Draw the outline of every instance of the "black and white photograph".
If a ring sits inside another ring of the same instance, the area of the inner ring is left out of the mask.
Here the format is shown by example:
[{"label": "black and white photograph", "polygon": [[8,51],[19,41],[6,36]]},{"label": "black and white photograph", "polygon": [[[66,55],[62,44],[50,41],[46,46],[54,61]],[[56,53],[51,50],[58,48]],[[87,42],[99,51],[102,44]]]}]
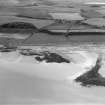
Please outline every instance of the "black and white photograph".
[{"label": "black and white photograph", "polygon": [[105,105],[105,0],[0,0],[0,105]]}]

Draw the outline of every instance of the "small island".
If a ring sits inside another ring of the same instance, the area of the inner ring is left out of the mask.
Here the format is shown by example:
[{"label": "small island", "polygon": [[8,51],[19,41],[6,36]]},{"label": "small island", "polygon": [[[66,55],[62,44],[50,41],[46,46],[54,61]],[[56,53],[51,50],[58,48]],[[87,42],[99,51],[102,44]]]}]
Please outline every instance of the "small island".
[{"label": "small island", "polygon": [[35,56],[35,60],[39,61],[40,62],[45,61],[46,63],[50,63],[54,62],[57,63],[61,63],[65,62],[66,63],[70,63],[70,60],[65,58],[60,55],[59,54],[48,51],[37,52],[31,49],[24,49],[20,51],[20,55],[21,54],[25,56]]},{"label": "small island", "polygon": [[70,60],[67,59],[62,57],[62,56],[56,53],[48,52],[50,51],[45,51],[41,53],[42,54],[34,58],[36,59],[36,60],[40,62],[45,61],[48,63],[53,63],[51,62],[60,63],[66,62],[64,63],[70,63]]},{"label": "small island", "polygon": [[100,69],[102,65],[102,57],[98,57],[96,63],[94,67],[93,67],[88,71],[82,75],[76,78],[75,80],[76,82],[80,82],[82,86],[88,86],[86,87],[95,86],[104,86],[105,88],[105,77],[102,76],[99,72]]}]

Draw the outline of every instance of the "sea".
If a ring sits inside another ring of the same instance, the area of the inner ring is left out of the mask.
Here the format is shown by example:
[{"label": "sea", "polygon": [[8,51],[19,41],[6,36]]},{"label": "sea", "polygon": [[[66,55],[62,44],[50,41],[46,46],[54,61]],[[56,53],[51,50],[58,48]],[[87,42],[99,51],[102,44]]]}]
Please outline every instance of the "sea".
[{"label": "sea", "polygon": [[[104,42],[102,43],[74,43],[70,45],[57,45],[49,46],[45,45],[29,46],[20,46],[17,51],[9,52],[0,52],[0,104],[4,104],[7,105],[11,104],[15,105],[19,104],[24,105],[22,104],[33,105],[44,105],[48,104],[55,105],[103,105],[105,104],[105,87],[101,86],[97,86],[85,87],[80,85],[80,83],[76,83],[74,80],[75,78],[84,73],[90,68],[94,66],[98,57],[98,56],[102,55],[103,62],[102,66],[99,72],[103,76],[105,76],[105,44]],[[34,57],[32,56],[23,56],[18,52],[22,49],[27,49],[30,48],[37,52],[44,51],[56,52],[56,53],[61,55],[66,58],[67,58],[71,61],[69,64],[63,63],[52,63],[40,62],[36,61]]]}]

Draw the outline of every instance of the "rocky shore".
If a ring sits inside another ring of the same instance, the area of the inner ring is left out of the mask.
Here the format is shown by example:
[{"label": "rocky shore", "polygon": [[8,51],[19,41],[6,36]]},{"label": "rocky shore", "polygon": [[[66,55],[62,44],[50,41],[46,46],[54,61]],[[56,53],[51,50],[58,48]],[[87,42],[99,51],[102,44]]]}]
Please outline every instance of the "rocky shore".
[{"label": "rocky shore", "polygon": [[[34,50],[30,48],[31,49],[23,49],[15,48],[17,47],[11,48],[1,47],[0,50],[0,52],[5,53],[13,52],[18,50],[18,52],[20,55],[33,57],[35,60],[36,61],[41,62],[45,61],[43,62],[50,63],[68,63],[70,64],[72,62],[70,58],[69,59],[55,52],[49,51],[48,50],[40,51]],[[99,71],[101,69],[102,65],[102,60],[103,60],[102,56],[98,56],[98,59],[97,57],[96,63],[91,69],[87,70],[86,71],[86,72],[82,74],[75,79],[75,82],[79,83],[78,82],[83,86],[89,87],[94,86],[104,86],[105,88],[105,77],[100,74]]]},{"label": "rocky shore", "polygon": [[105,88],[105,77],[102,76],[99,72],[100,69],[102,65],[102,59],[103,58],[99,57],[96,62],[95,66],[93,67],[88,71],[75,79],[76,82],[81,82],[79,83],[83,86],[89,86],[87,87],[94,86],[104,86]]},{"label": "rocky shore", "polygon": [[[37,51],[30,49],[19,49],[19,53],[24,56],[33,56],[35,59],[36,60],[40,62],[46,61],[44,62],[49,63],[55,63],[53,62],[58,63],[70,63],[70,60],[66,58],[65,58],[62,56],[56,53],[48,51],[37,52]],[[0,50],[0,52],[7,53],[12,52],[18,50],[16,47],[11,47],[9,48],[5,47],[1,47]]]},{"label": "rocky shore", "polygon": [[45,61],[47,63],[53,63],[53,62],[57,63],[61,63],[65,62],[66,63],[70,63],[70,59],[69,61],[68,59],[63,57],[60,55],[59,54],[48,51],[38,52],[40,53],[30,50],[31,49],[27,50],[24,50],[20,52],[22,55],[29,56],[36,56],[35,59],[40,62]]}]

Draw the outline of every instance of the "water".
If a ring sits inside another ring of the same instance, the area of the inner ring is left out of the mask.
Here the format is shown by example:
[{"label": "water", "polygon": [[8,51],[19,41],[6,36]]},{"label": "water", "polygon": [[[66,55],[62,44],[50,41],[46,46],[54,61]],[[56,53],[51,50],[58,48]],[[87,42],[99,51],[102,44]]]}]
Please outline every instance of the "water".
[{"label": "water", "polygon": [[[61,63],[62,64],[54,63],[49,63],[49,64],[44,62],[40,63],[36,61],[33,57],[25,56],[19,54],[19,51],[7,53],[0,53],[0,104],[37,104],[35,105],[42,104],[71,104],[100,104],[104,104],[105,102],[105,98],[104,100],[105,94],[105,87],[101,87],[93,86],[89,88],[87,87],[82,87],[79,83],[75,83],[73,80],[78,76],[84,72],[85,72],[90,68],[95,65],[95,62],[98,56],[98,55],[102,54],[103,58],[103,65],[101,69],[100,68],[100,73],[105,77],[105,73],[104,68],[105,68],[104,61],[104,56],[105,48],[104,44],[97,44],[99,45],[93,44],[82,44],[78,46],[76,45],[72,45],[64,46],[66,45],[58,46],[31,46],[29,47],[37,51],[43,51],[47,50],[49,51],[56,52],[66,57],[71,60],[71,64]],[[28,48],[28,46],[27,46],[23,48]]]}]

